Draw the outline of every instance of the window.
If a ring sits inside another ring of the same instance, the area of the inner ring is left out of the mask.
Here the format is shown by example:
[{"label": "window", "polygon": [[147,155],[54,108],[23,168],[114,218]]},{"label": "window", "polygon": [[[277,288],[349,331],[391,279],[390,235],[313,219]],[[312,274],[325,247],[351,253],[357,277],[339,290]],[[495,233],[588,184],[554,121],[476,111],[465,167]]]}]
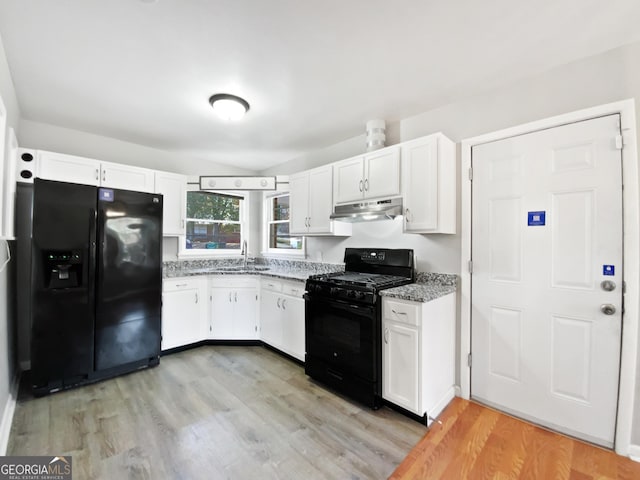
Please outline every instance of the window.
[{"label": "window", "polygon": [[187,191],[186,232],[185,249],[202,253],[216,253],[221,251],[240,250],[243,238],[243,218],[244,200],[243,196],[212,192],[196,191]]},{"label": "window", "polygon": [[281,194],[272,195],[265,197],[265,214],[266,222],[265,224],[267,249],[267,253],[303,254],[303,237],[290,235],[290,200],[289,193],[279,193]]}]

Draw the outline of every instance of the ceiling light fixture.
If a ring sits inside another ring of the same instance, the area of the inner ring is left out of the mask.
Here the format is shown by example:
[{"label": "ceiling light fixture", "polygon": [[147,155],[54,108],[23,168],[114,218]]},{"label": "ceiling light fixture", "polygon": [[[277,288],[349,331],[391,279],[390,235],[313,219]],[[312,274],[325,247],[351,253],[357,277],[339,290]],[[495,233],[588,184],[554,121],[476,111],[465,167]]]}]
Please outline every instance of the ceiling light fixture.
[{"label": "ceiling light fixture", "polygon": [[223,120],[228,121],[236,121],[241,119],[249,109],[250,107],[248,102],[242,98],[231,94],[215,94],[208,99],[216,115]]}]

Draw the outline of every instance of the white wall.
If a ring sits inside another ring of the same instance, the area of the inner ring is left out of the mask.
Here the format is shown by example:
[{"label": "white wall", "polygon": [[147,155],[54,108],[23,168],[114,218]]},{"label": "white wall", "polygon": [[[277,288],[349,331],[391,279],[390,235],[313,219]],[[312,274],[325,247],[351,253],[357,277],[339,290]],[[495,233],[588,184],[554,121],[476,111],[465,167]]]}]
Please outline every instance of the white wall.
[{"label": "white wall", "polygon": [[22,147],[45,150],[93,158],[100,160],[189,175],[241,175],[254,173],[247,170],[217,163],[176,153],[79,131],[43,123],[22,119],[20,123],[20,129],[19,142]]},{"label": "white wall", "polygon": [[[15,262],[11,261],[5,270],[0,273],[0,419],[3,423],[0,427],[4,429],[8,427],[10,419],[5,414],[10,414],[9,403],[11,396],[11,385],[16,373],[15,350],[15,307],[13,285]],[[18,132],[20,112],[3,45],[0,38],[0,94],[7,109],[8,117],[7,128],[12,127]],[[6,261],[6,251],[4,242],[0,242],[0,265]],[[9,432],[2,431],[0,435],[0,444],[7,440],[1,436]],[[14,255],[15,253],[15,242],[10,242]],[[0,445],[0,454],[4,455],[4,445]],[[5,167],[1,164],[0,169]]]}]

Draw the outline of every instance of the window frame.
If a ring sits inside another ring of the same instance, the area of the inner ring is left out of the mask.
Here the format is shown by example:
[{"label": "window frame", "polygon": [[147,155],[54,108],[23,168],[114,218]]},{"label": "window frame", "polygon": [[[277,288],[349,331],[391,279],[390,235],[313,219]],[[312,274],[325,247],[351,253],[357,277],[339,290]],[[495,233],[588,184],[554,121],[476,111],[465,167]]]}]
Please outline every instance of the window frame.
[{"label": "window frame", "polygon": [[262,218],[263,244],[262,254],[266,256],[306,258],[306,237],[302,235],[293,235],[302,237],[302,245],[301,249],[280,249],[270,247],[269,237],[270,233],[270,224],[288,223],[291,228],[291,219],[283,221],[272,220],[272,200],[277,197],[289,196],[290,206],[291,209],[291,196],[289,190],[278,190],[263,193],[263,214]]},{"label": "window frame", "polygon": [[[239,219],[239,223],[241,227],[241,233],[240,246],[245,242],[249,242],[250,223],[249,206],[249,192],[245,191],[235,191],[231,192],[220,190],[201,190],[198,184],[187,184],[186,192],[201,192],[240,197],[242,201],[240,205]],[[240,256],[242,251],[241,247],[237,249],[186,249],[186,223],[190,220],[187,216],[187,196],[185,191],[185,234],[179,237],[178,258],[206,258],[232,256]]]}]

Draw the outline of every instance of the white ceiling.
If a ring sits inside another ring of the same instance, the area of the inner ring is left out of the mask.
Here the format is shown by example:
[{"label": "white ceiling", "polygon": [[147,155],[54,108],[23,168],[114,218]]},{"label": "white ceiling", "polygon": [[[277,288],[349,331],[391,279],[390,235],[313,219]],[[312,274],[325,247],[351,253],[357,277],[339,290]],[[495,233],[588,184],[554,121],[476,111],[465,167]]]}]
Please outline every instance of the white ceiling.
[{"label": "white ceiling", "polygon": [[[640,40],[640,0],[541,0],[525,2],[510,0],[327,0],[321,1],[285,0],[0,0],[0,31],[24,118],[89,132],[257,171],[363,133],[366,121],[378,117],[393,122],[548,69],[552,67]],[[207,101],[210,95],[223,92],[242,96],[252,105],[249,113],[241,123],[224,124],[215,117]]]}]

